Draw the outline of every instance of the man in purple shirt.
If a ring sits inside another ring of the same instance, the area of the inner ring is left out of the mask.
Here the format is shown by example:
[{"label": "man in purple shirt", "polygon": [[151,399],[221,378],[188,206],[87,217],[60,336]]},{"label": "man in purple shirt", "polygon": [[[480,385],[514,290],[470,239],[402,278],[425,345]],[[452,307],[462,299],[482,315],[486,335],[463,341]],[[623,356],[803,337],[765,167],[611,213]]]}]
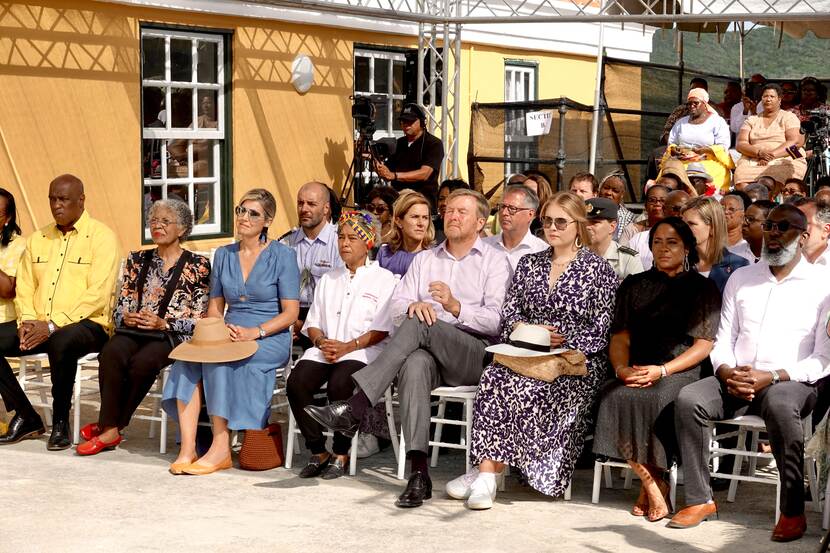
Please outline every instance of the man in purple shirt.
[{"label": "man in purple shirt", "polygon": [[506,254],[481,240],[479,234],[487,219],[490,205],[479,192],[461,188],[449,195],[445,217],[445,242],[416,256],[390,301],[393,320],[398,327],[383,351],[376,360],[351,376],[359,389],[349,400],[322,407],[310,406],[305,410],[323,426],[353,436],[367,408],[382,400],[386,390],[397,377],[403,435],[411,465],[411,474],[406,489],[396,502],[398,507],[416,507],[431,497],[432,484],[428,472],[428,452],[431,390],[442,385],[454,386],[477,385],[484,367],[485,349],[500,334],[501,308],[509,281],[510,267]]}]

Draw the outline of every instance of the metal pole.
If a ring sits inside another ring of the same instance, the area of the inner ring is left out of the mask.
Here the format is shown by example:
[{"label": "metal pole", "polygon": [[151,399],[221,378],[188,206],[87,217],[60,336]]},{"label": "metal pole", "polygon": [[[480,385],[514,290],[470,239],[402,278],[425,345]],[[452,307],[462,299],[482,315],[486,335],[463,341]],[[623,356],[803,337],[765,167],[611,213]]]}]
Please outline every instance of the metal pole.
[{"label": "metal pole", "polygon": [[[441,131],[441,137],[444,147],[445,154],[451,154],[450,149],[451,144],[447,126],[448,114],[448,108],[450,84],[449,80],[450,42],[450,36],[449,32],[450,24],[443,24],[442,78],[441,89],[442,94],[441,117],[440,125]],[[440,179],[442,181],[447,178],[447,165],[446,160],[442,163]],[[444,8],[448,11],[448,2],[445,1]]]},{"label": "metal pole", "polygon": [[743,86],[744,83],[744,37],[745,39],[744,30],[744,23],[740,21],[738,31],[739,29],[739,71],[740,81]]},{"label": "metal pole", "polygon": [[596,77],[594,101],[592,118],[590,150],[589,159],[589,172],[594,174],[596,169],[597,150],[599,129],[599,123],[601,116],[601,98],[602,78],[604,31],[602,22],[599,26],[596,65]]},{"label": "metal pole", "polygon": [[425,23],[418,23],[418,49],[417,58],[416,81],[416,103],[424,108],[423,98],[424,100],[424,78],[423,80],[424,65],[423,54],[424,56],[425,30]]},{"label": "metal pole", "polygon": [[461,24],[455,24],[455,38],[454,49],[455,53],[454,66],[453,110],[452,120],[453,124],[452,173],[453,178],[459,178],[459,138],[461,102],[461,59],[462,54],[461,49]]}]

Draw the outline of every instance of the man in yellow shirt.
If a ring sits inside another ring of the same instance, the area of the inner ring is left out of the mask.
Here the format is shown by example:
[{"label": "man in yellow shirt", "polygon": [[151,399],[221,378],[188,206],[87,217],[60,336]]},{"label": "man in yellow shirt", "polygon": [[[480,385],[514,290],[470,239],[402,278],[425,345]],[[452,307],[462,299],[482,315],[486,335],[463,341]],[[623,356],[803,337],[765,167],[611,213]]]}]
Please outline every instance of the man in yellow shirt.
[{"label": "man in yellow shirt", "polygon": [[91,218],[84,210],[84,184],[74,175],[61,175],[50,182],[49,201],[54,221],[29,236],[17,275],[15,305],[18,319],[17,340],[12,340],[13,346],[0,350],[0,391],[8,409],[14,409],[15,414],[6,433],[0,436],[0,446],[44,433],[43,424],[13,374],[5,357],[41,353],[48,354],[52,381],[53,423],[47,450],[61,450],[70,447],[71,440],[68,420],[78,359],[88,353],[98,351],[108,339],[108,331],[111,324],[111,297],[116,276],[118,260],[118,248],[115,234],[102,223]]}]

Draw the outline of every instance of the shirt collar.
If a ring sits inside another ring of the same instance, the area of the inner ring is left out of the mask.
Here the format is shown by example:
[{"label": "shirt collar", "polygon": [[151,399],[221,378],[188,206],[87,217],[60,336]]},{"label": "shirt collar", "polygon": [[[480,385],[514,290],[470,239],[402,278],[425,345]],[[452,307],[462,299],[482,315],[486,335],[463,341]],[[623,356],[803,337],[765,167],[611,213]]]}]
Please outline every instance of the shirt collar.
[{"label": "shirt collar", "polygon": [[[483,245],[485,244],[479,235],[476,240],[468,254],[474,252],[478,252],[479,254],[483,254],[485,246]],[[437,253],[442,251],[448,256],[454,258],[447,249],[447,244],[448,240],[446,239],[435,248]]]},{"label": "shirt collar", "polygon": [[788,275],[783,279],[779,281],[772,272],[768,263],[764,260],[760,261],[757,265],[763,264],[765,273],[770,281],[774,283],[780,284],[790,280],[805,280],[812,277],[813,269],[813,265],[802,255],[798,263]]},{"label": "shirt collar", "polygon": [[613,239],[608,248],[603,256],[606,260],[615,259],[619,259],[619,246]]},{"label": "shirt collar", "polygon": [[301,227],[300,230],[301,236],[301,240],[305,240],[311,242],[319,241],[327,245],[336,235],[336,226],[332,223],[327,223],[320,232],[317,237],[313,240],[308,237],[305,233],[305,229]]},{"label": "shirt collar", "polygon": [[528,227],[528,229],[522,239],[512,250],[508,250],[503,241],[504,235],[503,231],[499,232],[496,236],[495,244],[496,242],[503,251],[514,251],[524,246],[532,249],[535,236],[532,233]]},{"label": "shirt collar", "polygon": [[[70,231],[66,234],[71,234],[74,230],[78,235],[86,232],[89,225],[90,217],[86,211],[84,210],[79,218],[75,223]],[[57,236],[61,236],[65,234],[60,229],[58,229],[57,224],[53,221],[50,226],[50,232]]]}]

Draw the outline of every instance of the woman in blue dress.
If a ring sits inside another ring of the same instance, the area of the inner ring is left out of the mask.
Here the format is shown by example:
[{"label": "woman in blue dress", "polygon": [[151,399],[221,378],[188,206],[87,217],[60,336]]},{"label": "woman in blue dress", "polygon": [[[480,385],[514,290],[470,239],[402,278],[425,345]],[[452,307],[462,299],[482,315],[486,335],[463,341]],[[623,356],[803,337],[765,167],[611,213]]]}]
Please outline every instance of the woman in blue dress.
[{"label": "woman in blue dress", "polygon": [[[174,474],[207,474],[232,467],[229,430],[261,429],[267,425],[277,368],[286,365],[290,352],[289,328],[297,318],[299,310],[299,286],[300,276],[295,254],[290,248],[268,239],[267,230],[274,217],[276,205],[273,195],[265,189],[254,189],[244,195],[235,210],[238,242],[218,249],[214,257],[208,313],[209,317],[224,317],[233,341],[258,341],[258,349],[252,357],[231,363],[199,363],[178,361],[173,364],[164,392],[163,407],[168,414],[179,422],[181,433],[181,450],[169,470]],[[202,391],[213,428],[213,441],[207,453],[197,461],[195,443],[199,412],[201,408]]]}]

